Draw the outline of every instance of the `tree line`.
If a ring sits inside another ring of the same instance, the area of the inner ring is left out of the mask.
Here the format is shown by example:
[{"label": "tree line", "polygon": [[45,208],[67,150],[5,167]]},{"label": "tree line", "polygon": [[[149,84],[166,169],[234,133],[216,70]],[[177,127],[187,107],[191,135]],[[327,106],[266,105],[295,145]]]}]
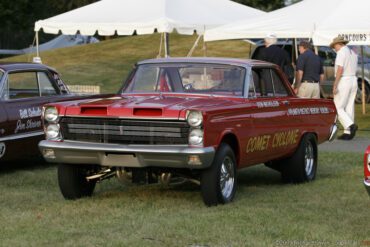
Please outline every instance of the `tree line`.
[{"label": "tree line", "polygon": [[[28,47],[32,44],[35,36],[34,29],[34,23],[39,20],[45,19],[65,12],[98,1],[96,0],[20,0],[14,1],[4,0],[0,0],[0,49],[20,49]],[[280,8],[285,6],[286,0],[233,0],[233,1],[266,11],[269,11]],[[50,39],[52,36],[40,32],[40,44]]]}]

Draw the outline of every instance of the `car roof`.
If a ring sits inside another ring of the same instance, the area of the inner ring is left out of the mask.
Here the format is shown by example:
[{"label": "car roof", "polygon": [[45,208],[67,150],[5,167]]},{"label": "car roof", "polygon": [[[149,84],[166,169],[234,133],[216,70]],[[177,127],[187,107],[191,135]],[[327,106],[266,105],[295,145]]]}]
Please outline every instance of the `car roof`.
[{"label": "car roof", "polygon": [[172,63],[198,63],[219,64],[234,65],[238,66],[242,66],[246,67],[266,65],[269,66],[274,66],[273,64],[266,62],[257,60],[247,59],[230,58],[202,57],[178,57],[176,58],[166,58],[150,59],[141,61],[136,64],[139,65],[145,64]]},{"label": "car roof", "polygon": [[42,64],[34,63],[16,62],[0,62],[0,69],[4,71],[24,70],[33,70],[38,69],[38,70],[42,69],[44,70],[46,69],[54,71],[56,70],[52,68]]}]

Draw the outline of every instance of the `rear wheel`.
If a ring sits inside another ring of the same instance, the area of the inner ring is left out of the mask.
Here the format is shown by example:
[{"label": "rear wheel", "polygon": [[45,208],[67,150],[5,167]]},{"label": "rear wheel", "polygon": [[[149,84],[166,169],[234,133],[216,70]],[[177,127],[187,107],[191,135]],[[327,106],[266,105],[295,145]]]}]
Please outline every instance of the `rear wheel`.
[{"label": "rear wheel", "polygon": [[296,152],[289,158],[286,159],[281,167],[282,177],[284,182],[293,183],[299,183],[308,182],[314,180],[315,178],[317,166],[317,159],[318,155],[317,148],[317,143],[315,135],[311,134],[307,134],[303,136],[303,137]]},{"label": "rear wheel", "polygon": [[236,189],[236,161],[234,153],[230,146],[228,144],[222,143],[219,148],[217,152],[214,160],[211,166],[207,169],[202,172],[201,177],[201,191],[204,203],[208,206],[215,206],[219,203],[223,204],[228,203],[232,201],[234,197]]},{"label": "rear wheel", "polygon": [[73,165],[67,164],[58,164],[58,181],[61,192],[65,199],[72,199],[70,200],[77,199],[83,197],[91,196],[93,192],[95,187],[96,181],[89,181],[85,178],[94,170],[92,166]]}]

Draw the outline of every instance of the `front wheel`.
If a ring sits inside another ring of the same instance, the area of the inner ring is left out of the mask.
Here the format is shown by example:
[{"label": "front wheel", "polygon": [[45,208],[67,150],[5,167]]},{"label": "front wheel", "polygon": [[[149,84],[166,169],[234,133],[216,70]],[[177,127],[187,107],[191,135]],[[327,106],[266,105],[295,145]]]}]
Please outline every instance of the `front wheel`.
[{"label": "front wheel", "polygon": [[86,178],[91,172],[94,168],[90,166],[78,165],[62,164],[58,164],[58,179],[59,187],[64,198],[72,200],[77,199],[83,197],[91,196],[93,192],[95,187],[96,181],[88,181]]},{"label": "front wheel", "polygon": [[223,204],[228,203],[232,201],[234,197],[236,189],[236,161],[234,153],[230,146],[228,144],[222,143],[219,148],[212,164],[209,168],[203,171],[201,175],[201,190],[202,196],[204,203],[208,206],[215,206],[219,203]]},{"label": "front wheel", "polygon": [[298,148],[293,155],[289,158],[285,159],[281,167],[282,177],[284,182],[293,183],[299,183],[308,182],[314,180],[316,175],[318,154],[317,147],[317,143],[315,135],[311,134],[307,134],[303,136]]}]

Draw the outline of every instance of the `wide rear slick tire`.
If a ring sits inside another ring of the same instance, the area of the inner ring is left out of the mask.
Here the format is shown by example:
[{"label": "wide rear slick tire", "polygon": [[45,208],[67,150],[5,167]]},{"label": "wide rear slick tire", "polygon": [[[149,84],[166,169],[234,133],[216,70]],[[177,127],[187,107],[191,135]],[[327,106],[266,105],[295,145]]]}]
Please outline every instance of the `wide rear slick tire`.
[{"label": "wide rear slick tire", "polygon": [[201,173],[201,192],[204,203],[208,206],[215,206],[219,204],[219,203],[224,204],[228,203],[232,201],[234,197],[236,189],[236,161],[234,152],[228,144],[222,143],[219,148],[216,154],[212,165]]},{"label": "wide rear slick tire", "polygon": [[283,182],[290,183],[302,183],[311,181],[315,179],[317,167],[318,152],[316,136],[314,134],[308,133],[303,136],[300,143],[298,148],[292,156],[284,160],[284,164],[282,164],[281,169],[282,176]]},{"label": "wide rear slick tire", "polygon": [[93,192],[95,187],[96,181],[87,181],[86,177],[91,166],[74,165],[66,164],[58,164],[58,181],[60,190],[65,199],[73,200],[84,197],[91,196]]}]

